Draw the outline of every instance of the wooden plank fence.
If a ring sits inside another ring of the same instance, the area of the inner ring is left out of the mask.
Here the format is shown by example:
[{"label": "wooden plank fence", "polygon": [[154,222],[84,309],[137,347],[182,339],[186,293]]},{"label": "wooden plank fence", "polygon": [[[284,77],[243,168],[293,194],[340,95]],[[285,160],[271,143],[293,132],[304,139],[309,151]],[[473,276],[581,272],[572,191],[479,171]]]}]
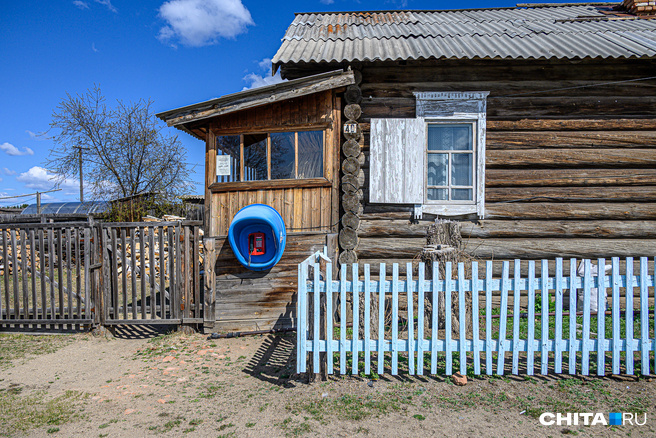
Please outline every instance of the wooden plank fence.
[{"label": "wooden plank fence", "polygon": [[109,223],[66,222],[43,224],[0,224],[0,328],[39,329],[80,328],[84,326],[128,324],[198,324],[203,322],[203,311],[200,275],[201,263],[200,222],[181,222]]},{"label": "wooden plank fence", "polygon": [[96,255],[93,244],[97,236],[94,229],[84,222],[75,223],[0,225],[0,243],[3,247],[0,251],[0,324],[48,326],[85,325],[93,323],[93,281],[92,268]]},{"label": "wooden plank fence", "polygon": [[102,325],[133,324],[203,323],[200,275],[200,247],[199,228],[201,224],[197,222],[145,222],[141,223],[102,223],[103,249],[103,312],[101,319]]},{"label": "wooden plank fence", "polygon": [[[640,257],[639,272],[633,273],[634,259],[627,257],[625,272],[620,273],[620,258],[612,258],[610,272],[606,273],[606,259],[597,260],[598,276],[591,260],[580,260],[581,271],[577,272],[577,259],[570,259],[570,273],[563,272],[563,260],[534,262],[515,260],[511,270],[510,262],[503,262],[501,278],[493,278],[493,262],[447,263],[441,277],[439,264],[435,263],[427,276],[424,264],[420,262],[417,271],[409,262],[405,278],[399,278],[399,265],[393,264],[390,278],[385,264],[380,264],[380,277],[372,279],[370,265],[343,265],[338,279],[333,279],[333,266],[312,256],[298,266],[297,372],[308,372],[308,361],[312,361],[310,371],[318,374],[324,366],[327,373],[354,374],[452,374],[455,369],[463,374],[534,374],[563,373],[588,375],[656,373],[656,320],[654,316],[654,260]],[[520,267],[528,263],[528,276],[522,277]],[[549,263],[555,263],[555,276],[549,276]],[[597,313],[591,310],[595,299],[599,306]],[[606,295],[610,304],[606,310]]]}]

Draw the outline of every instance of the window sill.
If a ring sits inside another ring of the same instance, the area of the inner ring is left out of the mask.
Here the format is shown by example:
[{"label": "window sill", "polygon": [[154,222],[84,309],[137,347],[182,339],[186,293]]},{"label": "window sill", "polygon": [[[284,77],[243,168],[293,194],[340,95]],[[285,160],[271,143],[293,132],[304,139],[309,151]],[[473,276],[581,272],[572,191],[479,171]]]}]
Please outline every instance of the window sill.
[{"label": "window sill", "polygon": [[424,204],[422,207],[422,212],[426,213],[435,214],[439,217],[450,216],[457,216],[471,214],[478,214],[480,207],[474,204],[464,205],[444,204],[440,205],[436,204]]},{"label": "window sill", "polygon": [[331,187],[333,183],[325,178],[312,178],[310,179],[293,179],[275,180],[253,181],[231,182],[223,182],[225,183],[215,182],[208,187],[212,193],[228,192],[233,191],[268,190],[291,188],[308,188]]}]

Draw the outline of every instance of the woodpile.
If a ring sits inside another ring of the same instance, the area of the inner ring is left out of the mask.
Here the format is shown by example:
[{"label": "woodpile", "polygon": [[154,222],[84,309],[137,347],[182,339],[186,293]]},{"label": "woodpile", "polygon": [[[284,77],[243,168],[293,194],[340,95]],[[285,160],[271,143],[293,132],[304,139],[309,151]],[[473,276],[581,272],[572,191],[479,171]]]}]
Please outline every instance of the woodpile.
[{"label": "woodpile", "polygon": [[342,154],[344,158],[342,162],[342,177],[341,181],[342,195],[342,209],[344,213],[341,219],[342,228],[339,234],[339,243],[341,250],[339,258],[340,264],[349,264],[358,262],[357,249],[359,240],[357,231],[360,223],[359,215],[363,213],[363,198],[362,181],[362,165],[364,158],[361,148],[361,142],[363,138],[362,129],[358,121],[362,113],[360,105],[362,98],[362,93],[360,88],[361,74],[355,72],[356,84],[348,87],[344,95],[345,100],[347,104],[344,109],[344,114],[347,120],[343,126],[343,134],[346,139],[342,146]]}]

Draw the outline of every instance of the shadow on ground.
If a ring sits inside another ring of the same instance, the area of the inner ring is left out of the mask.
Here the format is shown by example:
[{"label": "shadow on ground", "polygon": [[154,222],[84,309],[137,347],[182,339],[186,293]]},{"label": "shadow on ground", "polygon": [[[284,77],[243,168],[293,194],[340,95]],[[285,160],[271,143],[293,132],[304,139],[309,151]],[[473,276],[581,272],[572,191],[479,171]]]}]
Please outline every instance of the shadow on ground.
[{"label": "shadow on ground", "polygon": [[289,333],[287,334],[273,334],[267,335],[253,357],[242,371],[262,381],[281,386],[286,386],[290,384],[290,378],[295,371],[296,357],[295,333]]},{"label": "shadow on ground", "polygon": [[114,326],[114,328],[110,330],[113,336],[118,339],[147,339],[156,337],[163,334],[166,334],[177,329],[177,326],[173,325],[163,325],[157,324],[155,325],[120,325]]}]

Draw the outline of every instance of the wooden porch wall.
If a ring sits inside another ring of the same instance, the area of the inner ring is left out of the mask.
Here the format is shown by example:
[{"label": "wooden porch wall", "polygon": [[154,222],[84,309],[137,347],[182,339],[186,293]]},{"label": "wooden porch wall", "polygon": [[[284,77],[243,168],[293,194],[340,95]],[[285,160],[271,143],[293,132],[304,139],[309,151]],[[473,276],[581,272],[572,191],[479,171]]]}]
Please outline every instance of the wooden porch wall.
[{"label": "wooden porch wall", "polygon": [[269,271],[251,271],[242,266],[236,259],[227,238],[216,239],[217,258],[216,269],[216,315],[215,330],[226,331],[237,331],[277,329],[294,327],[296,312],[296,298],[298,265],[310,255],[323,249],[327,242],[327,234],[289,234],[285,251],[280,262]]},{"label": "wooden porch wall", "polygon": [[[332,91],[327,91],[232,114],[212,119],[211,132],[208,136],[206,155],[206,212],[208,212],[205,231],[207,236],[226,236],[233,216],[243,207],[253,203],[261,203],[272,206],[282,215],[287,227],[299,232],[301,228],[312,230],[326,232],[338,221],[339,118],[339,101]],[[280,181],[260,181],[253,183],[231,183],[232,189],[227,191],[218,188],[214,189],[210,187],[216,179],[215,170],[216,157],[215,140],[216,136],[240,133],[271,132],[302,129],[322,129],[326,130],[325,141],[324,174],[323,183],[313,180],[306,185],[303,180],[296,180],[291,183]],[[261,187],[268,183],[269,187]]]},{"label": "wooden porch wall", "polygon": [[235,214],[242,208],[248,205],[256,203],[269,205],[276,209],[282,216],[288,230],[324,231],[330,228],[331,220],[331,187],[318,187],[314,188],[292,188],[268,190],[234,191],[214,194],[214,200],[217,204],[216,227],[216,234],[222,236],[227,235],[230,224]]},{"label": "wooden porch wall", "polygon": [[369,120],[380,117],[415,117],[414,91],[489,91],[488,108],[486,171],[486,219],[479,221],[463,219],[461,229],[466,250],[478,258],[495,259],[495,271],[500,271],[501,261],[515,258],[552,260],[557,257],[656,256],[656,120],[656,80],[609,84],[605,83],[652,76],[656,66],[654,61],[556,63],[535,61],[511,67],[508,62],[483,62],[440,66],[430,64],[395,66],[366,66],[362,68],[363,149],[365,157],[360,178],[363,187],[364,211],[359,232],[360,241],[357,251],[361,261],[376,266],[378,262],[399,263],[403,267],[418,254],[425,242],[425,230],[435,217],[427,214],[418,224],[411,224],[411,209],[405,206],[370,204],[368,200],[369,172]]},{"label": "wooden porch wall", "polygon": [[[212,119],[206,147],[206,207],[205,235],[215,237],[214,246],[216,256],[214,290],[216,319],[211,327],[206,326],[206,330],[219,331],[243,331],[293,327],[296,305],[297,265],[316,251],[323,250],[326,245],[335,250],[336,246],[328,233],[336,231],[339,218],[339,194],[340,100],[332,90],[273,104]],[[259,132],[276,132],[319,128],[325,131],[324,178],[302,180],[258,181],[254,183],[231,183],[222,187],[210,187],[215,180],[215,138],[219,135]],[[283,216],[288,234],[285,252],[279,263],[269,271],[253,272],[238,263],[226,238],[232,218],[243,207],[255,202],[272,206]]]}]

